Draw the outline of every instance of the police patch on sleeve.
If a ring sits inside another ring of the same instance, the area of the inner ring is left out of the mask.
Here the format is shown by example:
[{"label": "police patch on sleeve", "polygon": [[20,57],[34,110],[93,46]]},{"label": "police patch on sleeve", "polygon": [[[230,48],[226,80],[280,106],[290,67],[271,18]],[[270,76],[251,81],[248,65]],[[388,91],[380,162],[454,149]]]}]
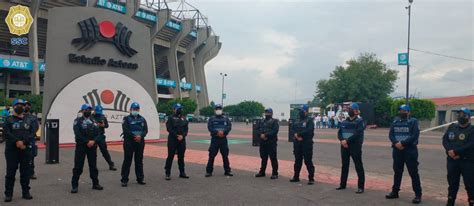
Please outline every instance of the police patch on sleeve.
[{"label": "police patch on sleeve", "polygon": [[448,135],[448,139],[450,140],[454,140],[455,136],[456,135],[452,132],[451,131]]},{"label": "police patch on sleeve", "polygon": [[464,133],[461,133],[459,136],[459,140],[463,141],[464,139],[465,141],[465,137],[466,137]]}]

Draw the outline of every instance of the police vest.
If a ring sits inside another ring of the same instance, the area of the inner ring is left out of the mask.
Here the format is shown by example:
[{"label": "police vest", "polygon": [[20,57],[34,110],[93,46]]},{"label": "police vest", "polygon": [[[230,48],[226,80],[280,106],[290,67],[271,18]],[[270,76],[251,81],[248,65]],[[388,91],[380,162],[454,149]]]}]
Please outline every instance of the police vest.
[{"label": "police vest", "polygon": [[95,122],[92,118],[87,118],[81,117],[83,118],[79,119],[78,123],[80,127],[81,135],[87,138],[88,139],[94,139],[95,133],[94,135],[94,130],[95,130],[97,126]]},{"label": "police vest", "polygon": [[176,131],[176,134],[181,135],[185,134],[184,133],[184,129],[185,127],[188,123],[185,117],[181,116],[178,116],[174,115],[170,117],[169,121],[171,121],[172,130]]},{"label": "police vest", "polygon": [[356,119],[352,121],[346,120],[343,121],[341,127],[342,137],[345,139],[347,139],[355,135],[357,130],[358,120],[360,119]]},{"label": "police vest", "polygon": [[458,125],[457,124],[450,127],[449,128],[447,132],[448,134],[448,140],[449,144],[455,148],[459,148],[463,146],[468,143],[470,135],[474,132],[474,128],[471,124],[469,127],[465,128],[458,127],[460,126]]},{"label": "police vest", "polygon": [[11,130],[12,134],[15,138],[19,138],[21,140],[25,141],[25,144],[27,144],[28,139],[26,139],[30,134],[30,130],[32,126],[32,124],[26,116],[22,119],[17,118],[12,116],[8,120],[11,125],[12,129]]},{"label": "police vest", "polygon": [[140,116],[136,118],[132,117],[133,116],[128,116],[127,118],[128,120],[130,132],[134,135],[138,136],[142,136],[144,128],[145,128],[145,123],[144,118]]},{"label": "police vest", "polygon": [[411,121],[414,121],[410,119],[411,120],[396,120],[393,124],[393,134],[396,140],[399,142],[403,141],[411,137],[412,135],[410,129],[411,125]]},{"label": "police vest", "polygon": [[227,117],[223,116],[221,117],[214,117],[210,119],[211,127],[213,129],[219,131],[225,131],[228,125]]}]

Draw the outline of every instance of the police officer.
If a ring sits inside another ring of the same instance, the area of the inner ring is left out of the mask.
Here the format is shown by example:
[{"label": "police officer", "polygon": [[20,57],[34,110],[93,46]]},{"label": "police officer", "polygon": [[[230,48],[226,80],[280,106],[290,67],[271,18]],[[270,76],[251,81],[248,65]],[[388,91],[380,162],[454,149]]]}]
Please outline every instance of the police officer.
[{"label": "police officer", "polygon": [[265,119],[258,126],[257,130],[260,135],[260,142],[259,146],[260,156],[262,160],[261,163],[261,167],[259,173],[256,174],[255,177],[265,177],[266,175],[265,173],[267,165],[268,159],[269,156],[271,161],[272,167],[272,174],[271,179],[278,179],[278,171],[277,148],[277,144],[279,128],[278,120],[273,119],[273,112],[272,108],[266,108],[265,111]]},{"label": "police officer", "polygon": [[226,176],[232,176],[230,165],[228,157],[229,153],[229,149],[228,145],[227,136],[231,130],[232,126],[231,122],[228,117],[223,115],[223,108],[221,104],[216,104],[214,110],[215,108],[215,115],[208,120],[208,129],[210,133],[211,137],[211,143],[209,149],[209,158],[206,169],[206,173],[205,177],[211,177],[213,172],[213,167],[215,156],[220,152],[222,156],[225,173],[223,174]]},{"label": "police officer", "polygon": [[6,118],[4,130],[6,142],[5,149],[6,166],[5,187],[5,202],[11,202],[13,193],[16,171],[20,164],[20,181],[22,189],[22,198],[29,200],[33,198],[29,192],[30,188],[29,186],[31,173],[30,166],[31,147],[30,136],[34,129],[32,125],[31,119],[27,118],[24,112],[25,102],[20,99],[16,99],[13,103],[14,111],[13,115]]},{"label": "police officer", "polygon": [[305,104],[300,107],[299,112],[299,116],[293,125],[294,136],[295,140],[293,143],[293,151],[295,158],[294,171],[294,175],[290,182],[298,182],[300,181],[299,177],[303,162],[303,158],[305,164],[308,171],[308,185],[313,185],[315,180],[314,179],[315,168],[312,161],[313,151],[314,124],[312,118],[308,116],[308,111],[309,107]]},{"label": "police officer", "polygon": [[144,139],[148,132],[148,128],[147,123],[144,117],[139,114],[140,110],[140,106],[137,102],[131,103],[130,111],[130,115],[124,117],[122,125],[124,140],[123,144],[124,152],[124,160],[122,166],[121,172],[122,180],[121,178],[122,187],[126,187],[128,183],[129,179],[130,168],[132,163],[132,159],[134,159],[135,165],[135,170],[137,183],[141,185],[145,185],[144,179],[143,166],[143,155],[144,151],[145,143]]},{"label": "police officer", "polygon": [[471,111],[467,108],[461,108],[458,112],[458,123],[451,124],[443,137],[443,145],[446,151],[447,157],[448,189],[448,199],[447,206],[454,206],[458,190],[459,188],[460,178],[461,174],[463,177],[465,188],[467,192],[469,201],[469,206],[474,206],[474,127],[470,123]]},{"label": "police officer", "polygon": [[109,127],[108,121],[104,114],[103,113],[103,107],[100,105],[96,105],[94,109],[94,113],[93,118],[97,125],[99,129],[99,137],[96,142],[104,158],[108,164],[109,166],[109,170],[116,171],[115,165],[113,161],[112,162],[111,157],[107,148],[106,138],[105,134],[105,130]]},{"label": "police officer", "polygon": [[415,197],[411,202],[418,205],[422,199],[422,191],[418,169],[419,162],[418,161],[418,151],[417,147],[420,130],[419,132],[418,121],[414,118],[410,118],[410,107],[407,105],[401,105],[399,108],[399,117],[393,122],[389,132],[389,138],[392,144],[393,152],[392,150],[394,177],[394,183],[391,192],[385,196],[388,199],[395,199],[399,197],[400,186],[403,174],[404,166],[406,164],[410,176],[412,180],[412,186],[415,193]]},{"label": "police officer", "polygon": [[39,123],[38,119],[35,115],[31,114],[31,103],[27,101],[25,101],[25,118],[31,119],[30,120],[32,128],[31,133],[29,136],[30,140],[30,150],[31,154],[30,159],[30,164],[31,174],[30,179],[38,179],[35,175],[35,168],[34,159],[37,155],[38,153],[38,149],[36,143],[36,134],[39,128]]},{"label": "police officer", "polygon": [[359,115],[359,105],[356,103],[352,103],[350,107],[348,113],[349,117],[341,123],[340,129],[338,131],[338,138],[341,144],[341,152],[342,166],[340,182],[340,186],[335,190],[342,190],[346,188],[347,181],[349,172],[350,158],[353,159],[358,177],[358,189],[355,193],[360,194],[364,192],[365,176],[362,159],[362,146],[364,138],[364,131],[365,127],[363,119]]},{"label": "police officer", "polygon": [[75,119],[73,128],[74,130],[76,145],[75,149],[74,164],[72,181],[72,188],[71,193],[78,193],[78,182],[83,170],[84,162],[87,155],[90,176],[93,183],[92,189],[97,190],[103,190],[103,187],[99,183],[98,177],[97,160],[97,146],[96,142],[99,137],[99,129],[96,123],[92,117],[92,108],[89,104],[85,104],[81,106],[81,110],[84,116]]},{"label": "police officer", "polygon": [[167,130],[169,134],[167,144],[168,150],[168,154],[165,167],[166,180],[171,180],[170,176],[172,164],[175,154],[177,154],[178,158],[178,163],[180,175],[178,176],[181,178],[187,179],[190,177],[186,175],[185,171],[184,156],[186,148],[186,137],[188,133],[188,122],[186,118],[183,113],[183,106],[177,102],[173,107],[174,114],[169,116],[166,125]]}]

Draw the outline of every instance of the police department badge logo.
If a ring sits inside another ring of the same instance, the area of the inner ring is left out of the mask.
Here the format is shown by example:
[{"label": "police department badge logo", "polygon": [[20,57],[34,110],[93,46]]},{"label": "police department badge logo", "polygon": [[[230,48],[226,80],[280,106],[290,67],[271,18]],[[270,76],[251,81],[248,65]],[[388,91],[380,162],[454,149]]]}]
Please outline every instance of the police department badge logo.
[{"label": "police department badge logo", "polygon": [[465,134],[463,133],[462,132],[459,136],[459,140],[463,141],[465,138]]},{"label": "police department badge logo", "polygon": [[5,17],[5,21],[8,26],[10,33],[13,34],[20,36],[21,35],[28,34],[29,31],[34,19],[32,17],[28,7],[20,5],[10,7],[9,12],[6,18]]}]

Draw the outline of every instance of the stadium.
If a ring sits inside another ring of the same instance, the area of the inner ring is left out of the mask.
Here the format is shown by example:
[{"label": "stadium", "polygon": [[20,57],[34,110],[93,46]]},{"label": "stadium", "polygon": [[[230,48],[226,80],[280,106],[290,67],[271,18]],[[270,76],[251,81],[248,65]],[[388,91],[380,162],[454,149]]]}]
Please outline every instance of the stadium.
[{"label": "stadium", "polygon": [[[48,10],[57,7],[93,7],[115,12],[128,17],[145,26],[150,30],[152,48],[153,64],[156,76],[156,88],[159,101],[165,101],[171,99],[188,97],[196,101],[199,109],[209,104],[204,65],[218,54],[222,44],[208,23],[207,18],[195,7],[184,1],[174,2],[162,0],[143,0],[139,1],[123,0],[74,0],[62,1],[44,0],[40,1],[22,0],[8,0],[0,2],[0,15],[2,19],[6,19],[10,7],[18,5],[28,6],[34,21],[28,34],[19,36],[10,33],[5,21],[0,21],[0,89],[4,92],[6,97],[13,98],[18,95],[29,93],[44,93],[45,72],[48,63],[44,61],[47,55],[46,49],[48,23]],[[92,59],[82,56],[73,57],[73,60],[79,62],[89,62],[93,64],[102,64],[104,60]],[[133,68],[135,65],[124,62],[111,62],[115,67],[126,68]]]}]

